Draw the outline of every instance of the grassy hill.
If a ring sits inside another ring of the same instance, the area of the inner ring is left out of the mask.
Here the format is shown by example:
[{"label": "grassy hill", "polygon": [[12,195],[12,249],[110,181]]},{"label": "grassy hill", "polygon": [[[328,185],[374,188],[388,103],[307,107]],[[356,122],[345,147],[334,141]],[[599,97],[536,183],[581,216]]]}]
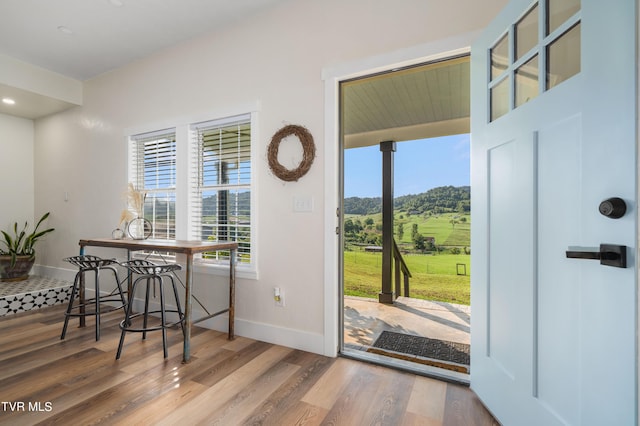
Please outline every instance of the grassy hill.
[{"label": "grassy hill", "polygon": [[[448,194],[446,202],[433,199],[434,193],[427,193],[416,196],[405,197],[403,203],[396,202],[396,210],[394,216],[394,236],[412,275],[410,282],[410,297],[470,305],[470,237],[471,219],[468,201],[468,187],[459,188],[443,187],[436,194]],[[367,213],[353,213],[345,215],[345,228],[344,274],[345,294],[366,297],[376,298],[381,289],[381,253],[364,252],[364,247],[370,245],[381,245],[382,237],[382,215],[376,207],[375,199],[360,199],[360,203],[354,201],[351,205],[355,211],[366,211]],[[418,249],[414,237],[414,226],[418,234],[427,239],[434,238],[434,246]],[[431,210],[423,210],[426,205],[432,206]],[[402,224],[402,236],[398,226]]]},{"label": "grassy hill", "polygon": [[[435,237],[437,246],[458,247],[470,247],[470,233],[471,219],[469,214],[462,214],[452,213],[436,215],[425,217],[423,215],[417,216],[413,215],[409,216],[401,212],[396,214],[394,219],[396,239],[399,242],[410,244],[412,241],[411,229],[413,224],[418,224],[418,232],[425,236]],[[402,240],[398,240],[397,229],[399,223],[403,223],[404,233]],[[453,220],[457,221],[455,225],[450,222]]]},{"label": "grassy hill", "polygon": [[[419,233],[426,237],[434,237],[436,246],[446,248],[456,247],[461,248],[470,247],[470,238],[471,218],[470,214],[451,213],[434,215],[411,215],[401,211],[394,214],[394,237],[402,249],[410,250],[413,244],[412,235],[412,228],[415,223]],[[360,233],[381,235],[382,216],[380,212],[375,214],[360,215],[346,214],[345,221],[350,220],[354,223],[359,223],[364,227]],[[362,235],[350,235],[346,233],[345,238],[348,244],[373,244],[373,239],[362,240]],[[399,236],[398,224],[402,224],[404,231],[401,239]],[[374,223],[366,227],[367,221]],[[453,219],[456,223],[452,224]]]}]

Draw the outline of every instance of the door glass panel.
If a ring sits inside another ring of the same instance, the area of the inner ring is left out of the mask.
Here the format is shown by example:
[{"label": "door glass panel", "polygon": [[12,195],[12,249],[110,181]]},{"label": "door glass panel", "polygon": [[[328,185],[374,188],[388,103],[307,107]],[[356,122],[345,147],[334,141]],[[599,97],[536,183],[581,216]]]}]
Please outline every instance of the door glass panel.
[{"label": "door glass panel", "polygon": [[504,80],[499,83],[490,90],[491,107],[491,121],[493,121],[505,114],[509,111],[509,78],[505,78]]},{"label": "door glass panel", "polygon": [[508,36],[506,33],[495,45],[491,50],[491,80],[493,80],[501,74],[507,69],[509,57],[508,52]]},{"label": "door glass panel", "polygon": [[538,56],[536,55],[531,59],[515,71],[515,106],[517,107],[525,103],[534,98],[538,95],[539,87]]},{"label": "door glass panel", "polygon": [[538,41],[538,5],[536,5],[516,24],[515,29],[516,59],[519,59],[536,45]]},{"label": "door glass panel", "polygon": [[554,31],[565,21],[581,9],[581,0],[548,0],[548,24],[547,35]]},{"label": "door glass panel", "polygon": [[547,91],[576,74],[580,72],[581,52],[580,54],[581,44],[580,36],[581,30],[580,23],[578,23],[547,47],[547,68],[546,85]]}]

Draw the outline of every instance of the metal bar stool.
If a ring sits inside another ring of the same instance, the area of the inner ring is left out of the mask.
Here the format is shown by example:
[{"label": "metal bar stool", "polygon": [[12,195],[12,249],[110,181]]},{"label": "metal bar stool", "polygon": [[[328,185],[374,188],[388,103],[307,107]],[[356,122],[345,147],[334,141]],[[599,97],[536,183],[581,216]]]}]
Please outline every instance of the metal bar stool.
[{"label": "metal bar stool", "polygon": [[[138,332],[142,333],[142,340],[146,339],[146,333],[149,331],[162,330],[164,358],[168,357],[166,329],[180,323],[184,335],[184,315],[180,305],[180,301],[176,285],[173,278],[169,273],[181,269],[180,264],[155,264],[146,260],[136,259],[121,264],[131,272],[139,275],[132,284],[131,297],[135,296],[135,291],[139,283],[146,280],[145,303],[143,312],[133,314],[131,300],[126,310],[125,319],[119,324],[122,331],[120,341],[117,352],[116,359],[120,358],[123,346],[125,335],[128,332]],[[176,304],[176,309],[171,309],[167,310],[165,306],[164,285],[163,278],[169,278],[171,282]],[[150,290],[153,283],[155,292],[155,282],[159,283],[160,303],[160,309],[149,311]],[[149,325],[148,318],[151,313],[160,313],[160,323],[157,325]],[[174,313],[178,314],[178,321],[170,323],[167,322],[166,313]],[[142,324],[140,327],[140,321],[134,321],[134,319],[142,317]]]},{"label": "metal bar stool", "polygon": [[[113,266],[119,263],[113,259],[104,259],[96,256],[88,255],[81,255],[63,259],[79,268],[75,277],[71,292],[70,299],[65,314],[65,319],[63,329],[61,335],[61,340],[65,338],[66,333],[70,317],[80,317],[82,327],[84,323],[85,316],[94,316],[96,320],[95,329],[95,337],[97,342],[100,338],[100,319],[101,315],[124,307],[127,303],[125,296],[118,278],[117,269]],[[110,293],[106,296],[101,296],[100,291],[100,283],[99,278],[101,270],[108,270],[113,272],[117,287]],[[84,286],[80,284],[84,282],[84,274],[90,271],[94,271],[95,275],[95,298],[84,299]],[[122,303],[117,306],[105,309],[100,305],[107,302],[115,302]],[[74,306],[76,295],[79,295],[79,302]],[[93,307],[93,310],[87,311],[87,307]],[[118,299],[115,297],[117,292]]]}]

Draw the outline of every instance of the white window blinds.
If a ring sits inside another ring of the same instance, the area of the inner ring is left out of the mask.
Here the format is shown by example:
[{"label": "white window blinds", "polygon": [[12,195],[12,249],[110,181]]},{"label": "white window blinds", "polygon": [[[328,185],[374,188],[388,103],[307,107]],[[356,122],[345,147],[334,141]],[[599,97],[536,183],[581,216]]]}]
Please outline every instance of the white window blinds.
[{"label": "white window blinds", "polygon": [[[195,238],[205,241],[236,241],[239,245],[237,258],[238,266],[252,264],[251,229],[251,120],[250,114],[227,119],[198,123],[191,126],[192,136],[192,160],[191,191],[192,233]],[[228,260],[229,253],[223,251],[203,255],[203,260],[213,262],[220,260]]]},{"label": "white window blinds", "polygon": [[131,169],[129,174],[130,180],[137,190],[143,190],[147,192],[144,207],[144,217],[151,222],[153,231],[151,237],[155,239],[175,239],[175,210],[176,188],[176,133],[174,128],[159,131],[135,135],[131,136],[130,153]]}]

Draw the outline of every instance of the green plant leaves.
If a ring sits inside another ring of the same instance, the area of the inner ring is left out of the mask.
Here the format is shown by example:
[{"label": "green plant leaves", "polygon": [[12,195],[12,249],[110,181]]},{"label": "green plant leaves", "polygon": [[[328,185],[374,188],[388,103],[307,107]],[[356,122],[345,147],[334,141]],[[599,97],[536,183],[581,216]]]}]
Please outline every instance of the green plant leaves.
[{"label": "green plant leaves", "polygon": [[27,234],[28,223],[25,222],[24,227],[18,232],[18,224],[16,221],[13,227],[13,236],[5,231],[0,231],[4,239],[0,241],[7,249],[0,249],[0,255],[11,255],[11,266],[13,267],[16,262],[17,256],[35,256],[34,246],[38,239],[44,235],[55,230],[51,228],[38,232],[38,229],[44,220],[46,220],[49,216],[50,212],[46,212],[40,219],[31,233]]}]

